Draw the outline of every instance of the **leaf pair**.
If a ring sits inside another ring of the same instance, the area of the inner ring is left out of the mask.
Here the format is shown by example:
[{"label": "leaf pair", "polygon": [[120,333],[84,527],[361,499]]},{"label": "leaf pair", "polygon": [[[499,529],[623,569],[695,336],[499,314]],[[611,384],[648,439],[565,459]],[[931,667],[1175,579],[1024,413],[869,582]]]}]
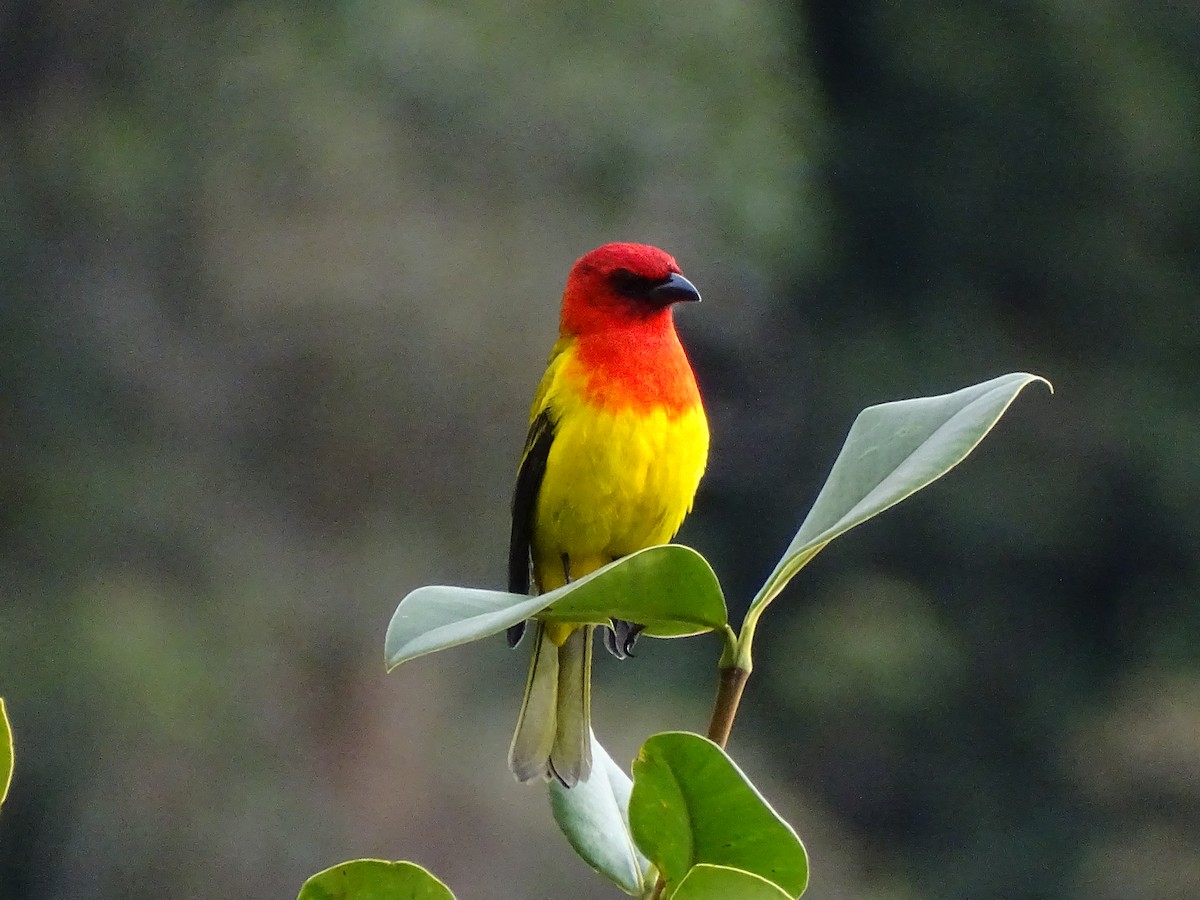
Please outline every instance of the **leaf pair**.
[{"label": "leaf pair", "polygon": [[808,860],[797,834],[779,817],[722,749],[707,739],[684,731],[653,735],[642,747],[634,763],[632,783],[593,737],[594,769],[589,781],[568,789],[552,783],[550,797],[555,819],[574,848],[587,862],[629,894],[641,898],[653,887],[653,874],[660,873],[667,886],[666,897],[697,900],[708,897],[795,898],[803,892],[808,880]]}]

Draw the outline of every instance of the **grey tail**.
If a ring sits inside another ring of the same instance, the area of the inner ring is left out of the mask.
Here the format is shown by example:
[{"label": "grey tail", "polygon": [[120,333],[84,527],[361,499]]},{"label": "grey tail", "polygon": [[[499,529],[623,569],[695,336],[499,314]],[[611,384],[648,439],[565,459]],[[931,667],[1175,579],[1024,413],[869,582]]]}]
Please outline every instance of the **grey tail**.
[{"label": "grey tail", "polygon": [[568,788],[587,778],[591,769],[590,712],[590,676],[593,626],[581,627],[572,632],[560,647],[547,636],[543,623],[538,623],[533,656],[526,691],[509,754],[509,765],[518,780],[524,782],[554,778]]}]

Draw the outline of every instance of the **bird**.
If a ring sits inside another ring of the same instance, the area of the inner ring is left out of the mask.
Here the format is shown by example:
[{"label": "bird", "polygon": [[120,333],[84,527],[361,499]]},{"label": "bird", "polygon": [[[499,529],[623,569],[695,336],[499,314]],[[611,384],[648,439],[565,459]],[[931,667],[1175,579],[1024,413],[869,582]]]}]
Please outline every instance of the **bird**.
[{"label": "bird", "polygon": [[[698,385],[672,318],[675,303],[701,301],[699,291],[682,273],[674,257],[657,247],[634,243],[608,243],[583,255],[571,267],[563,294],[558,336],[532,403],[528,431],[514,489],[509,560],[509,592],[521,594],[549,592],[634,551],[671,541],[690,510],[707,463],[710,435]],[[558,780],[567,789],[588,778],[591,770],[590,687],[594,625],[535,620],[530,671],[509,755],[509,766],[519,782]],[[642,625],[615,619],[604,631],[606,648],[619,659],[629,655]],[[508,629],[509,646],[519,643],[528,621]]]}]

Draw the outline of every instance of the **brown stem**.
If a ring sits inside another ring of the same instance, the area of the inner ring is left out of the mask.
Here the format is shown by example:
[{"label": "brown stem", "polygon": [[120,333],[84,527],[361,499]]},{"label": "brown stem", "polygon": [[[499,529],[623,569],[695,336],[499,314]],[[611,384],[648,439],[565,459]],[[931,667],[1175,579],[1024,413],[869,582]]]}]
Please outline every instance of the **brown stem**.
[{"label": "brown stem", "polygon": [[721,669],[719,688],[708,731],[708,737],[722,748],[726,746],[737,710],[747,681],[750,674],[748,670],[737,667]]},{"label": "brown stem", "polygon": [[[722,748],[726,746],[745,686],[750,674],[748,670],[734,666],[720,669],[720,681],[707,736]],[[660,900],[665,888],[665,880],[660,872],[652,896],[652,900]]]}]

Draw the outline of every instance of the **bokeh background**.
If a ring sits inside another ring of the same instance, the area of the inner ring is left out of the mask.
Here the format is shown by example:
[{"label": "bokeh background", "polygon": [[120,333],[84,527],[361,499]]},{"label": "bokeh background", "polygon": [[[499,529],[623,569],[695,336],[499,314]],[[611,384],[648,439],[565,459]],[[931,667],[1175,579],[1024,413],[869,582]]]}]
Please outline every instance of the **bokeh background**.
[{"label": "bokeh background", "polygon": [[[528,661],[496,639],[382,672],[382,631],[399,598],[421,583],[503,585],[508,501],[530,396],[554,336],[562,279],[576,256],[607,239],[641,240],[669,248],[706,297],[678,317],[707,398],[714,434],[710,471],[681,537],[713,560],[736,615],[766,575],[812,501],[855,413],[869,403],[947,391],[1014,369],[1051,377],[1058,393],[1029,390],[975,455],[942,482],[829,547],[770,610],[731,750],[810,846],[813,900],[1152,900],[1200,895],[1200,390],[1200,6],[1112,0],[741,2],[222,2],[14,0],[0,4],[0,685],[16,728],[18,772],[0,821],[0,897],[12,898],[292,897],[309,873],[359,855],[411,859],[432,868],[466,900],[614,896],[554,832],[543,791],[513,783],[504,760]],[[654,730],[704,727],[715,680],[716,640],[644,641],[635,661],[597,660],[596,728],[621,762]]]}]

